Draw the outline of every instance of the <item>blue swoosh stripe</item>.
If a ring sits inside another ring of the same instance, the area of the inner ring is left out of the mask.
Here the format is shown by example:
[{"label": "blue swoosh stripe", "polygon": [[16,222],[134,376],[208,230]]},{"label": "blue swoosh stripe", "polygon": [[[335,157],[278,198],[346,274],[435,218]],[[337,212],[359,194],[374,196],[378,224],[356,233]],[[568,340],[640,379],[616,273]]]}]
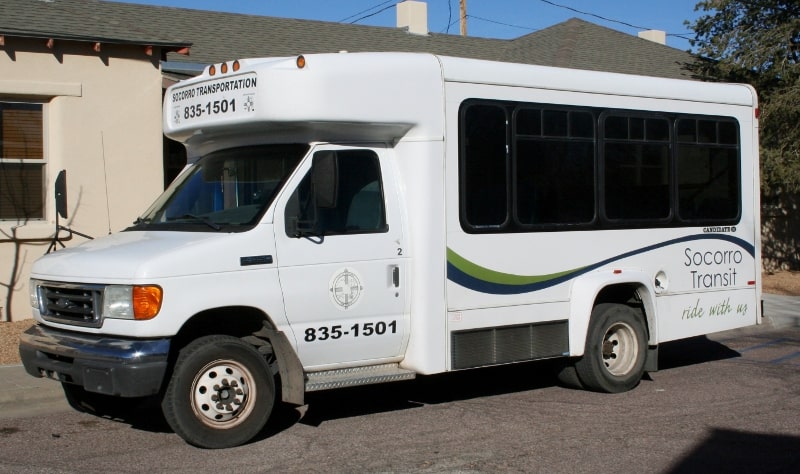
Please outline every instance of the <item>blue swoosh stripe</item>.
[{"label": "blue swoosh stripe", "polygon": [[447,279],[465,288],[482,293],[503,295],[520,294],[540,290],[554,286],[613,262],[661,248],[676,244],[692,241],[707,240],[723,240],[734,244],[740,247],[750,255],[755,257],[755,246],[740,238],[729,235],[708,233],[710,234],[698,234],[674,239],[634,250],[603,260],[552,279],[528,284],[514,285],[490,282],[479,279],[462,271],[449,262],[447,264]]}]

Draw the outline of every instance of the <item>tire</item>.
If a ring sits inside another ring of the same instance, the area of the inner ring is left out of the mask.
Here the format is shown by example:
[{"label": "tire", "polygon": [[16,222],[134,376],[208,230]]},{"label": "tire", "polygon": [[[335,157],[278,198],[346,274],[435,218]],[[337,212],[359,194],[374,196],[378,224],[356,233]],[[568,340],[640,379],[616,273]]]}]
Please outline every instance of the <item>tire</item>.
[{"label": "tire", "polygon": [[172,429],[188,443],[199,447],[217,449],[237,446],[249,441],[263,429],[272,411],[275,401],[275,382],[265,357],[252,346],[235,337],[222,335],[201,337],[180,350],[173,373],[162,400],[162,409],[165,419]]},{"label": "tire", "polygon": [[586,389],[599,392],[618,393],[630,390],[638,385],[644,372],[647,339],[642,320],[638,313],[628,306],[620,304],[599,304],[593,309],[583,357],[574,364],[578,377]]},{"label": "tire", "polygon": [[98,416],[124,417],[135,411],[136,409],[147,397],[131,398],[125,398],[92,392],[87,391],[81,386],[62,382],[62,387],[67,401],[70,406],[77,411]]}]

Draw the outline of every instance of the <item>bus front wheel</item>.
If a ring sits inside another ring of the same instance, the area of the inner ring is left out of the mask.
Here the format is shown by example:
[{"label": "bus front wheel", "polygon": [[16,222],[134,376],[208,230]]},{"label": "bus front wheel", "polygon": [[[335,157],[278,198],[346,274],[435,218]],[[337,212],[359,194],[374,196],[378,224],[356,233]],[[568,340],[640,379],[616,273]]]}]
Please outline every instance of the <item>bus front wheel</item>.
[{"label": "bus front wheel", "polygon": [[599,304],[593,309],[587,336],[584,355],[575,364],[577,375],[585,388],[598,392],[617,393],[627,391],[638,385],[644,372],[647,338],[641,317],[631,307],[621,304]]},{"label": "bus front wheel", "polygon": [[200,338],[189,344],[180,351],[172,376],[162,400],[162,410],[168,423],[174,431],[190,444],[205,448],[227,448],[245,443],[258,434],[265,425],[272,411],[275,401],[275,385],[271,370],[265,358],[254,347],[238,338],[222,335],[213,335]]}]

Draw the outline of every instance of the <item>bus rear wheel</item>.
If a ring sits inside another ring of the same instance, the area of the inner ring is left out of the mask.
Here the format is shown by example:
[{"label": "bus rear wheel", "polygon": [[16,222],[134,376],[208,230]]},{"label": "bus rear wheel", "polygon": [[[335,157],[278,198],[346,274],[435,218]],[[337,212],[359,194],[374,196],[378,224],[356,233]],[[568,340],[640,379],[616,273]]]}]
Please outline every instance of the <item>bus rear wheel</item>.
[{"label": "bus rear wheel", "polygon": [[617,393],[627,391],[638,385],[644,372],[647,339],[642,320],[638,313],[628,306],[621,304],[599,304],[593,309],[583,357],[574,364],[578,377],[585,388],[598,392]]},{"label": "bus rear wheel", "polygon": [[240,445],[252,439],[265,425],[272,411],[275,400],[275,385],[271,370],[264,356],[252,346],[238,338],[222,335],[213,335],[200,338],[189,344],[180,351],[173,374],[164,395],[162,402],[162,411],[170,427],[189,444],[205,448],[226,448]]}]

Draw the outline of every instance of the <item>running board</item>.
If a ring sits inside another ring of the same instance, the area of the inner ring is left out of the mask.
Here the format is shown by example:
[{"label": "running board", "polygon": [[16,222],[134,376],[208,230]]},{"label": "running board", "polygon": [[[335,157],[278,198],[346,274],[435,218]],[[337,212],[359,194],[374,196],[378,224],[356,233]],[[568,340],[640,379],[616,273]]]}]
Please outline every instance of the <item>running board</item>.
[{"label": "running board", "polygon": [[306,392],[340,388],[362,385],[415,379],[416,373],[412,371],[400,368],[398,364],[387,364],[340,369],[317,372],[311,372],[306,374],[305,388]]}]

